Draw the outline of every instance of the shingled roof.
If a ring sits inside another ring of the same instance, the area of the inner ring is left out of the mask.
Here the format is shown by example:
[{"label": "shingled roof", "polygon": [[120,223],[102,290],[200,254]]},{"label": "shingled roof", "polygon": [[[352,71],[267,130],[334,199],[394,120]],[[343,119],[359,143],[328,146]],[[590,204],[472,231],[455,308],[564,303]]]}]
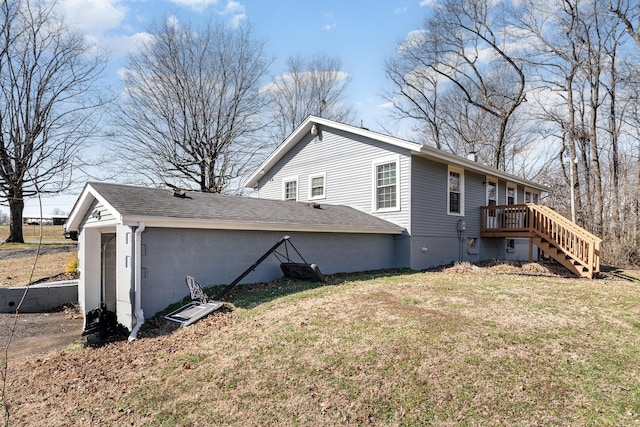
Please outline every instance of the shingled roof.
[{"label": "shingled roof", "polygon": [[146,226],[209,228],[253,230],[343,232],[397,234],[403,233],[403,228],[389,222],[347,206],[316,204],[194,192],[185,192],[182,197],[176,196],[173,190],[140,187],[107,183],[91,182],[86,184],[71,213],[67,225],[68,231],[76,231],[94,200],[104,204],[118,221],[126,225],[135,225],[144,220]]}]

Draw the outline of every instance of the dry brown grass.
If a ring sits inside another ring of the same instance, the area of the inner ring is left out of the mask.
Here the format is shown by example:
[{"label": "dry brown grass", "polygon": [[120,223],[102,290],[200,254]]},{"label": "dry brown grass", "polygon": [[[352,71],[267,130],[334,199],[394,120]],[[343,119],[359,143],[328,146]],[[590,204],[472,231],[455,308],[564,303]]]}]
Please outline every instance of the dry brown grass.
[{"label": "dry brown grass", "polygon": [[[41,233],[43,245],[33,273],[32,282],[36,282],[40,280],[61,274],[65,272],[65,266],[77,256],[77,252],[72,248],[69,252],[55,253],[45,253],[53,245],[65,244],[74,247],[76,243],[63,237],[63,226],[47,226],[23,225],[24,244],[14,244],[0,243],[0,287],[28,286],[31,272],[34,267],[35,255]],[[0,226],[0,241],[5,241],[9,234],[8,226]],[[23,253],[16,257],[17,252]]]},{"label": "dry brown grass", "polygon": [[[0,287],[4,287],[25,286],[29,284],[29,280],[35,259],[35,255],[21,258],[5,259],[0,260]],[[71,261],[77,257],[77,252],[63,252],[59,253],[40,255],[37,260],[33,276],[32,282],[34,282],[61,274],[65,272],[65,266]]]},{"label": "dry brown grass", "polygon": [[[23,225],[23,236],[26,243],[37,243],[41,234],[44,243],[60,243],[69,244],[71,240],[66,240],[63,234],[64,230],[63,226],[43,225],[44,226],[28,225]],[[0,242],[4,242],[9,235],[9,227],[5,225],[6,226],[0,226]]]},{"label": "dry brown grass", "polygon": [[[59,419],[69,425],[233,425],[252,426],[275,425],[441,425],[515,425],[622,426],[640,424],[640,297],[638,283],[613,279],[587,280],[508,274],[483,269],[485,274],[441,272],[349,276],[336,283],[273,299],[267,296],[290,286],[284,282],[265,285],[263,303],[217,316],[169,335],[116,344],[99,350],[85,349],[18,366],[11,372],[14,422],[41,426]],[[240,288],[233,301],[242,300],[242,292],[257,292],[257,288]]]}]

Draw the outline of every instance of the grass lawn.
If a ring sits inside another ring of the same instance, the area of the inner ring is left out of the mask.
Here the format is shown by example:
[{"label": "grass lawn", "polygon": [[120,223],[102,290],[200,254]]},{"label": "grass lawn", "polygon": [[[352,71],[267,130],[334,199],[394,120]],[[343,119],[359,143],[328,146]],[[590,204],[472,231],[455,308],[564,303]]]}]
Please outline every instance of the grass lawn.
[{"label": "grass lawn", "polygon": [[[0,259],[0,287],[6,287],[25,286],[29,284],[29,279],[32,278],[32,282],[58,275],[65,272],[65,267],[73,260],[77,258],[77,252],[63,252],[59,253],[40,255],[37,260],[34,268],[35,256],[11,259]],[[0,248],[0,257],[2,250]]]},{"label": "grass lawn", "polygon": [[[590,280],[494,273],[487,269],[476,273],[428,272],[402,272],[341,276],[324,286],[284,281],[261,286],[237,288],[229,298],[237,304],[232,313],[217,313],[213,319],[228,319],[220,324],[207,319],[171,334],[111,345],[99,350],[84,349],[64,354],[43,364],[48,370],[64,365],[64,378],[43,386],[43,391],[27,387],[29,393],[51,393],[46,405],[14,407],[18,421],[28,421],[30,412],[41,418],[66,416],[63,411],[72,411],[95,423],[166,426],[233,425],[393,425],[490,426],[503,425],[624,426],[640,424],[640,283],[613,279]],[[115,390],[107,395],[97,373],[111,356],[122,362]],[[56,403],[57,392],[78,393],[66,397],[77,403],[72,409]],[[77,391],[90,386],[102,391],[98,399]],[[72,374],[75,365],[81,370],[86,386]],[[37,375],[38,364],[23,369]]]},{"label": "grass lawn", "polygon": [[[43,226],[35,225],[25,225],[23,227],[23,236],[26,243],[37,243],[42,233],[43,243],[50,243],[69,244],[74,242],[64,238],[63,234],[64,230],[64,226],[42,225]],[[0,227],[0,242],[4,242],[9,235],[9,225],[4,225]],[[2,246],[0,244],[0,250],[2,250]]]},{"label": "grass lawn", "polygon": [[[64,273],[66,265],[77,257],[77,251],[72,248],[69,252],[53,253],[46,253],[49,246],[64,245],[75,246],[76,242],[64,238],[62,226],[41,226],[23,225],[24,244],[6,243],[0,243],[0,287],[27,286],[31,277],[32,282]],[[0,241],[4,241],[9,235],[8,226],[0,226]],[[41,253],[38,257],[34,268],[34,264],[36,260],[35,253],[41,233],[43,243],[41,247]],[[23,251],[24,255],[20,257],[8,256],[10,252]]]}]

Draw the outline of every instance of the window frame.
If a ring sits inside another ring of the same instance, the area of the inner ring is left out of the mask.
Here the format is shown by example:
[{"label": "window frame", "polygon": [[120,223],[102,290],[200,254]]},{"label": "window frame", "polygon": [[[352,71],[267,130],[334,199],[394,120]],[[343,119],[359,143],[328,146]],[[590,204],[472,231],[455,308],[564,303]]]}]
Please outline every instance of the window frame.
[{"label": "window frame", "polygon": [[[309,175],[308,180],[308,199],[311,200],[326,199],[326,188],[327,182],[326,177],[326,173],[318,173]],[[314,196],[313,193],[313,188],[312,183],[314,178],[323,178],[322,194]]]},{"label": "window frame", "polygon": [[[525,186],[524,191],[524,203],[532,203],[539,204],[540,202],[540,192],[531,188]],[[528,192],[531,196],[531,200],[527,202],[527,194]],[[534,203],[533,198],[534,194],[537,200]]]},{"label": "window frame", "polygon": [[[372,212],[378,213],[389,212],[396,212],[400,211],[401,202],[400,189],[400,159],[399,155],[396,155],[372,160]],[[395,207],[388,207],[378,208],[378,167],[382,165],[390,164],[395,163]]]},{"label": "window frame", "polygon": [[[300,187],[299,182],[299,176],[295,176],[283,177],[282,180],[282,200],[287,201],[296,201],[296,203],[299,199],[299,191]],[[287,184],[291,182],[295,182],[296,186],[295,195],[295,199],[287,199],[286,195],[287,191]]]},{"label": "window frame", "polygon": [[[499,204],[498,185],[498,179],[494,177],[488,175],[485,179],[486,183],[485,190],[486,198],[485,203],[486,201],[486,206],[496,206]],[[495,198],[494,199],[490,199],[489,196],[489,190],[490,184],[494,184],[495,185],[495,189],[494,194]],[[495,204],[493,205],[490,204],[490,200],[495,200]]]},{"label": "window frame", "polygon": [[[518,204],[517,199],[518,199],[517,194],[517,184],[511,183],[512,182],[507,182],[505,192],[505,204],[508,205],[516,205]],[[514,194],[513,199],[513,203],[509,203],[509,189],[513,189]]]},{"label": "window frame", "polygon": [[[465,169],[449,165],[448,165],[447,169],[446,182],[446,198],[447,214],[453,216],[458,216],[462,217],[465,216],[465,187],[464,170]],[[459,208],[460,212],[451,212],[451,188],[450,184],[452,172],[459,175],[459,181],[458,185],[459,191]]]}]

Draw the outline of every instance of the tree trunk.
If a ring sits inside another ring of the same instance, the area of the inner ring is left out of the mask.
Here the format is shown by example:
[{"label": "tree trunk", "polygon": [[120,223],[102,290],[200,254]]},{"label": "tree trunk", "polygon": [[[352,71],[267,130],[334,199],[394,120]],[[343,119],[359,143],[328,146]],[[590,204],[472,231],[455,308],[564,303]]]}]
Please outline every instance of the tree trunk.
[{"label": "tree trunk", "polygon": [[24,204],[24,200],[20,197],[13,196],[9,198],[10,217],[9,236],[6,240],[5,243],[24,243],[22,223],[23,217]]}]

